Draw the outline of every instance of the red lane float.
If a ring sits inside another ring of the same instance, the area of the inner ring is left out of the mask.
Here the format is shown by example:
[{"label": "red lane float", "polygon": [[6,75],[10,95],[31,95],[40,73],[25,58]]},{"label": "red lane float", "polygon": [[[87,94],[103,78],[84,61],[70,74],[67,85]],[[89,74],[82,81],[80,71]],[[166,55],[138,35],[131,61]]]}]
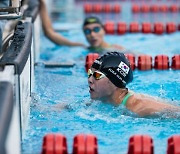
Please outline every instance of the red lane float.
[{"label": "red lane float", "polygon": [[172,22],[168,22],[166,25],[166,32],[168,33],[172,33],[176,31],[176,27],[175,23]]},{"label": "red lane float", "polygon": [[160,12],[159,11],[159,6],[155,5],[151,5],[153,6],[150,6],[150,11],[154,13]]},{"label": "red lane float", "polygon": [[139,32],[139,26],[138,22],[131,22],[129,26],[129,31],[130,33],[134,33]]},{"label": "red lane float", "polygon": [[159,8],[160,12],[164,12],[164,13],[168,12],[168,8],[167,5],[163,5],[159,6]]},{"label": "red lane float", "polygon": [[140,9],[142,11],[140,12],[146,13],[150,12],[150,8],[149,5],[143,4]]},{"label": "red lane float", "polygon": [[131,69],[134,70],[136,68],[135,61],[135,56],[132,54],[125,54],[125,55],[127,58],[129,60]]},{"label": "red lane float", "polygon": [[103,12],[108,13],[112,12],[111,11],[111,5],[109,4],[104,4],[103,8]]},{"label": "red lane float", "polygon": [[94,4],[93,7],[93,12],[96,13],[101,13],[103,9],[102,5],[100,4]]},{"label": "red lane float", "polygon": [[85,4],[84,7],[84,12],[87,13],[92,13],[93,12],[93,8],[91,4]]},{"label": "red lane float", "polygon": [[85,68],[87,73],[88,71],[88,70],[92,65],[95,60],[99,57],[99,54],[97,53],[89,53],[86,57]]},{"label": "red lane float", "polygon": [[127,31],[127,26],[125,22],[118,22],[117,27],[117,33],[121,35],[126,33]]},{"label": "red lane float", "polygon": [[112,12],[116,13],[120,13],[121,11],[121,6],[118,4],[114,4],[112,7]]},{"label": "red lane float", "polygon": [[175,70],[176,70],[180,69],[180,55],[174,55],[172,58],[172,63],[171,68]]},{"label": "red lane float", "polygon": [[172,136],[168,139],[167,154],[180,154],[180,135],[176,135]]},{"label": "red lane float", "polygon": [[110,21],[108,21],[106,22],[104,28],[105,26],[105,30],[107,34],[114,34],[115,32],[115,26],[114,22]]},{"label": "red lane float", "polygon": [[139,70],[151,70],[152,68],[152,57],[147,55],[141,55],[139,56],[138,57],[138,66],[137,66]]},{"label": "red lane float", "polygon": [[48,134],[44,136],[43,141],[42,154],[66,154],[68,153],[67,146],[66,137],[64,135],[58,134]]},{"label": "red lane float", "polygon": [[174,4],[169,7],[169,11],[174,13],[177,12],[178,12],[178,6]]},{"label": "red lane float", "polygon": [[74,138],[73,147],[73,154],[97,154],[98,152],[97,140],[96,136],[90,134],[86,135],[82,134],[78,134],[80,135],[76,135]]},{"label": "red lane float", "polygon": [[135,135],[131,137],[130,137],[129,141],[128,154],[154,154],[154,150],[153,141],[151,137],[147,135]]},{"label": "red lane float", "polygon": [[132,12],[135,13],[139,13],[140,11],[140,7],[138,5],[134,4],[133,4],[132,8]]},{"label": "red lane float", "polygon": [[160,70],[164,70],[169,69],[169,57],[166,55],[158,55],[155,57],[155,61],[154,68]]},{"label": "red lane float", "polygon": [[164,31],[164,27],[162,23],[158,22],[157,21],[154,25],[154,32],[155,34],[159,34],[159,35],[163,34]]},{"label": "red lane float", "polygon": [[152,31],[151,27],[151,23],[147,22],[143,22],[142,25],[142,33],[151,33]]}]

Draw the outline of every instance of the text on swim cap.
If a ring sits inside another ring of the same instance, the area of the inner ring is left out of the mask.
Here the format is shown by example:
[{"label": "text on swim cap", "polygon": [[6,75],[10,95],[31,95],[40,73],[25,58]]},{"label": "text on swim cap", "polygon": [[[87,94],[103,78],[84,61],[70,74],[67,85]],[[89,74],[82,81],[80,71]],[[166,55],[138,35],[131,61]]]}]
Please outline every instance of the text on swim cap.
[{"label": "text on swim cap", "polygon": [[117,71],[124,77],[126,77],[126,73],[120,68],[117,68]]},{"label": "text on swim cap", "polygon": [[98,64],[101,65],[102,63],[102,62],[97,60],[97,59],[93,62]]},{"label": "text on swim cap", "polygon": [[[123,82],[125,85],[126,83],[115,71],[110,68],[107,70],[110,72]],[[127,75],[122,71],[121,72],[121,68],[118,72],[120,73],[125,77]],[[118,69],[117,68],[117,70],[118,70]],[[124,76],[124,75],[125,75],[125,76]]]}]

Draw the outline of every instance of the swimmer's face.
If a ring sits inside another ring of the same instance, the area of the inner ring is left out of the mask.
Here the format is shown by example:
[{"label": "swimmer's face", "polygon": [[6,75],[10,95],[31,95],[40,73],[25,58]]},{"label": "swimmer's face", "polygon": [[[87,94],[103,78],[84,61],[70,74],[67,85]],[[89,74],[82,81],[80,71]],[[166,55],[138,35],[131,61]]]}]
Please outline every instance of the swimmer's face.
[{"label": "swimmer's face", "polygon": [[[111,96],[114,92],[116,88],[107,77],[104,77],[98,80],[96,79],[95,78],[92,74],[88,79],[89,89],[89,91],[91,99],[99,99],[99,100],[109,98],[107,97],[111,97]],[[96,71],[96,70],[92,68],[92,72]]]},{"label": "swimmer's face", "polygon": [[92,23],[94,24],[89,24],[85,26],[84,26],[83,30],[87,40],[91,46],[92,47],[101,47],[104,41],[104,38],[105,32],[103,28],[100,24],[96,23]]}]

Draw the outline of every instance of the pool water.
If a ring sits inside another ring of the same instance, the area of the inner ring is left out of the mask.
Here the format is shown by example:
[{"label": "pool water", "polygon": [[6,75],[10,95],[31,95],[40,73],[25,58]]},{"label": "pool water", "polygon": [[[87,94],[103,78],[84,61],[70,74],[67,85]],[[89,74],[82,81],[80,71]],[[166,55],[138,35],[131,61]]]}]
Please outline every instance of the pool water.
[{"label": "pool water", "polygon": [[[85,56],[89,53],[86,49],[80,48],[76,48],[60,47],[52,43],[43,36],[41,41],[46,45],[41,47],[41,54],[39,62],[35,69],[35,89],[32,98],[31,109],[29,124],[22,143],[22,153],[40,153],[42,146],[42,137],[48,133],[61,133],[67,137],[68,149],[68,153],[72,152],[73,137],[78,134],[83,133],[90,133],[96,135],[98,140],[98,150],[100,154],[106,154],[110,153],[117,154],[123,154],[127,152],[128,142],[130,136],[137,134],[146,134],[151,136],[154,140],[155,154],[163,154],[166,152],[167,140],[170,136],[180,133],[180,118],[168,118],[164,115],[156,117],[141,118],[127,110],[122,106],[116,107],[97,101],[91,101],[88,90],[87,75],[84,68],[85,60]],[[169,70],[159,71],[155,70],[145,71],[134,70],[134,81],[127,86],[135,92],[151,95],[155,97],[159,97],[164,99],[170,103],[176,105],[180,105],[180,70],[175,71],[170,69]],[[151,34],[147,35],[141,34],[129,34],[122,36],[115,36],[109,35],[105,38],[108,42],[113,43],[120,44],[129,49],[130,49],[151,55],[153,57],[159,54],[167,54],[170,58],[175,54],[180,54],[180,48],[179,44],[180,40],[180,33],[179,32],[172,34],[159,36]],[[74,62],[76,66],[69,68],[45,68],[42,61],[65,62]],[[86,42],[79,26],[79,30],[72,30],[61,34],[72,40],[78,40],[82,42]]]}]

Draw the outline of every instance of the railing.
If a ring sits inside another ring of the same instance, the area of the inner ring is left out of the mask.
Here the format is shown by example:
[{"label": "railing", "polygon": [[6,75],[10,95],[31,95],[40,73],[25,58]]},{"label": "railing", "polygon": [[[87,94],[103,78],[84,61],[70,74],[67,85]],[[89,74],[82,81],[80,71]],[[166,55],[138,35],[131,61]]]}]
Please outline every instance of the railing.
[{"label": "railing", "polygon": [[1,21],[3,19],[7,20],[8,18],[8,20],[11,19],[16,19],[22,17],[22,14],[20,10],[21,2],[20,4],[21,0],[10,0],[10,6],[6,7],[0,7],[0,14],[1,12],[0,17]]}]

